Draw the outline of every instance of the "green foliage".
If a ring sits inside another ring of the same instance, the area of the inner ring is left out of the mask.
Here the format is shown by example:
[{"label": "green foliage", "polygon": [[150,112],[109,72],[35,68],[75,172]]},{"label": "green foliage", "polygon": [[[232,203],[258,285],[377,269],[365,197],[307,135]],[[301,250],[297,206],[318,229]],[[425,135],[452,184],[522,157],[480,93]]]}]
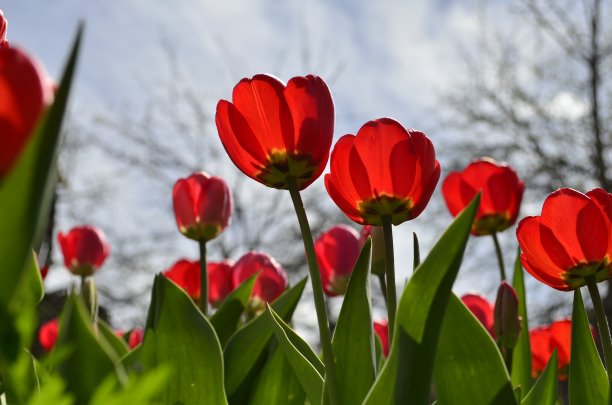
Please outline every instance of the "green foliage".
[{"label": "green foliage", "polygon": [[581,295],[580,289],[575,289],[574,294],[572,321],[571,354],[569,374],[569,395],[571,404],[595,405],[608,403],[609,389],[606,371],[601,361],[595,345]]},{"label": "green foliage", "polygon": [[521,397],[524,397],[530,388],[532,383],[531,371],[532,367],[532,360],[529,336],[529,332],[526,295],[524,283],[523,270],[520,259],[520,248],[515,261],[513,279],[513,286],[517,294],[518,300],[518,312],[522,319],[521,332],[518,343],[513,352],[512,369],[511,377],[513,385],[520,388]]},{"label": "green foliage", "polygon": [[376,368],[374,336],[372,324],[369,267],[371,252],[371,239],[368,239],[364,245],[351,275],[337,323],[332,342],[336,365],[336,369],[341,400],[343,404],[361,404],[375,380]]},{"label": "green foliage", "polygon": [[129,348],[124,339],[116,335],[115,331],[105,322],[102,320],[97,320],[97,326],[99,334],[99,339],[104,339],[113,350],[117,358],[123,357],[129,352]]},{"label": "green foliage", "polygon": [[557,373],[558,357],[556,349],[555,349],[549,360],[545,369],[538,379],[535,382],[532,388],[525,396],[520,405],[555,405],[557,402]]},{"label": "green foliage", "polygon": [[466,306],[455,295],[451,295],[445,313],[437,349],[434,373],[434,383],[437,396],[438,404],[470,405],[507,404],[516,404],[510,379],[501,354],[492,338]]},{"label": "green foliage", "polygon": [[388,359],[364,403],[370,405],[378,405],[399,403],[422,404],[428,403],[436,348],[444,314],[451,291],[452,285],[458,272],[474,216],[479,204],[480,194],[473,200],[454,221],[441,237],[425,260],[419,267],[404,290],[399,305],[396,325]]},{"label": "green foliage", "polygon": [[232,293],[228,295],[222,304],[210,318],[210,321],[216,332],[223,348],[231,336],[237,329],[242,315],[247,305],[253,288],[257,279],[257,275],[253,275],[240,284]]}]

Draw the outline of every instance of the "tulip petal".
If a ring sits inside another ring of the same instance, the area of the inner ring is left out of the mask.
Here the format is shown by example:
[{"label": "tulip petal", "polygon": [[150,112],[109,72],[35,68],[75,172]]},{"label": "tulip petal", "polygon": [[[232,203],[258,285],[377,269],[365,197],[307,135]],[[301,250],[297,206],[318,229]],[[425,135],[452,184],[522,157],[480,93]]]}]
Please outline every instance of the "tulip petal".
[{"label": "tulip petal", "polygon": [[328,193],[332,199],[341,210],[352,220],[360,224],[365,225],[365,223],[358,209],[351,203],[346,199],[345,195],[340,192],[337,187],[332,180],[332,174],[327,174],[324,180],[326,189]]},{"label": "tulip petal", "polygon": [[461,193],[461,189],[462,177],[460,172],[451,172],[445,179],[442,185],[442,193],[449,211],[453,217],[457,216],[467,204],[463,199],[463,193]]},{"label": "tulip petal", "polygon": [[587,262],[598,262],[602,260],[606,254],[609,242],[610,233],[606,221],[598,205],[595,202],[591,201],[579,211],[576,222],[577,226],[576,230],[578,239],[585,258]]},{"label": "tulip petal", "polygon": [[355,136],[351,135],[345,135],[338,140],[335,145],[331,155],[330,166],[330,180],[338,191],[342,194],[345,200],[356,208],[362,199],[356,188],[353,179],[358,180],[362,178],[367,178],[364,172],[351,170],[350,161],[350,154],[353,147]]},{"label": "tulip petal", "polygon": [[612,237],[609,235],[612,235],[612,194],[608,192],[601,188],[597,188],[590,191],[586,194],[600,209],[605,221],[607,225],[607,231],[608,245],[606,253],[611,260],[612,258]]}]

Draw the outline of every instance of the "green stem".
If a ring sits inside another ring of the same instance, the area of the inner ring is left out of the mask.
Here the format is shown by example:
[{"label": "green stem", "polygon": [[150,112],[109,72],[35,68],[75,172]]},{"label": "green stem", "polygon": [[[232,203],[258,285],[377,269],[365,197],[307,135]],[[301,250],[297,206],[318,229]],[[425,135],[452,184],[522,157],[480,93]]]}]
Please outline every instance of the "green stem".
[{"label": "green stem", "polygon": [[333,405],[339,405],[340,403],[334,356],[332,348],[331,336],[323,292],[322,284],[311,231],[301,197],[296,182],[294,178],[287,178],[287,184],[297,216],[304,244],[310,275],[313,291],[313,295],[317,317],[325,367],[325,377],[327,390],[329,394],[330,403]]},{"label": "green stem", "polygon": [[391,345],[391,341],[393,337],[393,333],[395,322],[395,317],[397,304],[394,262],[394,255],[392,229],[391,217],[382,217],[383,227],[385,250],[385,260],[386,264],[385,268],[387,285],[387,293],[386,297],[387,305],[389,332],[389,345]]},{"label": "green stem", "polygon": [[513,348],[505,348],[504,352],[503,350],[504,356],[504,358],[506,365],[507,370],[509,374],[510,376],[512,372],[513,350]]},{"label": "green stem", "polygon": [[491,234],[494,242],[497,258],[498,260],[500,273],[501,281],[505,281],[506,280],[506,276],[504,262],[502,251],[497,237],[497,234],[498,233],[494,232]]},{"label": "green stem", "polygon": [[377,274],[381,290],[386,303],[387,297],[387,287],[384,274]]},{"label": "green stem", "polygon": [[200,239],[199,243],[200,257],[200,294],[199,307],[204,316],[207,316],[208,306],[208,283],[207,260],[206,241]]},{"label": "green stem", "polygon": [[599,333],[604,355],[604,358],[608,376],[608,382],[612,393],[612,340],[609,326],[607,321],[603,304],[594,276],[585,278],[592,301],[598,325]]}]

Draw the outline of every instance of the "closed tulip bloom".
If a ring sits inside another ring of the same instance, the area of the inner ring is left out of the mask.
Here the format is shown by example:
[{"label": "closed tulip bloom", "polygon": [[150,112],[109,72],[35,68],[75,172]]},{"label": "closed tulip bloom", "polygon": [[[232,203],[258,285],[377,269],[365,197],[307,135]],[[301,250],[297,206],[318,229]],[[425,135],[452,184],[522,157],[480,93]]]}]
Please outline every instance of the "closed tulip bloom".
[{"label": "closed tulip bloom", "polygon": [[204,172],[197,172],[184,179],[179,179],[175,184],[173,190],[173,202],[176,221],[179,229],[186,237],[199,241],[208,241],[217,237],[229,224],[233,206],[233,200],[229,189],[225,181],[217,177],[212,177]]},{"label": "closed tulip bloom", "polygon": [[333,137],[334,117],[334,105],[329,89],[323,80],[317,76],[293,77],[286,85],[271,75],[259,74],[250,79],[242,79],[233,89],[232,102],[224,100],[219,101],[216,112],[216,124],[221,141],[230,158],[237,167],[248,176],[267,186],[279,189],[288,189],[288,179],[293,178],[299,191],[304,189],[320,176],[326,166]]},{"label": "closed tulip bloom", "polygon": [[484,296],[477,294],[470,293],[462,296],[461,300],[472,313],[480,322],[493,338],[495,338],[494,325],[494,307]]},{"label": "closed tulip bloom", "polygon": [[141,328],[133,328],[129,334],[128,340],[128,344],[131,349],[133,349],[140,344],[141,344],[144,336],[144,330]]},{"label": "closed tulip bloom", "polygon": [[[52,86],[46,74],[36,61],[19,49],[6,47],[0,47],[0,146],[0,179],[6,175],[13,166],[30,138],[41,115],[47,106],[51,103],[53,95]],[[0,16],[0,23],[5,22]]]},{"label": "closed tulip bloom", "polygon": [[233,267],[232,272],[233,285],[238,286],[243,282],[254,274],[258,274],[257,280],[253,288],[251,295],[250,309],[256,311],[263,309],[266,302],[270,303],[280,296],[285,290],[287,286],[287,278],[284,270],[273,258],[263,253],[252,251],[247,253],[239,259]]},{"label": "closed tulip bloom", "polygon": [[471,229],[473,235],[489,235],[496,232],[501,232],[516,222],[524,190],[524,182],[519,179],[516,173],[511,167],[497,162],[489,158],[482,158],[471,163],[461,172],[452,172],[445,179],[442,186],[442,191],[447,207],[452,215],[456,216],[466,207],[479,191],[482,191],[480,205]]},{"label": "closed tulip bloom", "polygon": [[325,232],[316,240],[314,245],[322,281],[324,292],[329,296],[343,295],[346,291],[351,274],[353,270],[361,249],[361,244],[359,235],[356,231],[349,227],[344,225],[337,225]]},{"label": "closed tulip bloom", "polygon": [[589,191],[586,195],[572,189],[564,188],[554,192],[547,197],[543,205],[541,215],[523,218],[517,229],[517,236],[522,251],[521,261],[525,269],[538,280],[558,290],[568,291],[585,285],[588,277],[597,282],[612,278],[612,195],[600,188]]},{"label": "closed tulip bloom", "polygon": [[52,319],[54,320],[49,321],[41,326],[38,334],[39,342],[45,351],[49,352],[54,346],[56,342],[58,335],[59,324],[57,319]]},{"label": "closed tulip bloom", "polygon": [[[200,262],[181,259],[175,263],[172,267],[165,271],[163,275],[174,282],[186,292],[194,301],[198,301],[201,295],[200,276]],[[213,307],[217,307],[227,296],[233,290],[231,273],[232,269],[231,261],[223,261],[221,262],[211,262],[207,263],[207,268],[209,280],[208,286],[209,290],[209,301]]]},{"label": "closed tulip bloom", "polygon": [[519,336],[521,331],[521,318],[518,312],[518,297],[516,291],[507,282],[503,281],[499,286],[494,309],[494,332],[500,347],[507,349],[512,349],[517,345]]},{"label": "closed tulip bloom", "polygon": [[373,322],[374,331],[380,340],[384,356],[387,357],[389,353],[389,341],[388,320],[378,320]]},{"label": "closed tulip bloom", "polygon": [[382,225],[385,217],[390,219],[392,224],[397,225],[405,221],[415,218],[423,211],[430,199],[440,176],[440,166],[435,157],[434,147],[429,139],[421,131],[407,130],[398,122],[390,118],[381,118],[364,124],[356,135],[346,135],[340,138],[335,145],[331,156],[330,173],[325,176],[325,185],[329,195],[343,212],[351,219],[359,224]]},{"label": "closed tulip bloom", "polygon": [[556,348],[558,356],[558,376],[560,380],[567,380],[568,376],[571,353],[571,320],[566,319],[553,322],[552,324],[547,326],[536,328],[530,331],[530,343],[532,354],[532,375],[534,378],[543,372],[552,353]]},{"label": "closed tulip bloom", "polygon": [[75,275],[84,276],[90,276],[102,265],[108,256],[110,251],[110,247],[104,233],[97,227],[87,225],[73,228],[66,234],[59,232],[58,239],[64,258],[64,262],[67,269]]},{"label": "closed tulip bloom", "polygon": [[9,45],[8,41],[6,39],[6,35],[8,23],[4,15],[2,10],[0,8],[0,49],[8,47]]}]

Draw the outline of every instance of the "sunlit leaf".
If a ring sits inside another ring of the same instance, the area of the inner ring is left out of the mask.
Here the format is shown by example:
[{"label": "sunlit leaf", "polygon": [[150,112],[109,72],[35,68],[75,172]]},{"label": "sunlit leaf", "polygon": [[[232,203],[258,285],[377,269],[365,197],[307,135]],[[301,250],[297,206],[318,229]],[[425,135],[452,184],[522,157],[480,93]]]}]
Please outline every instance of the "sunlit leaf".
[{"label": "sunlit leaf", "polygon": [[231,336],[236,330],[239,324],[240,318],[246,307],[250,297],[252,290],[257,279],[257,275],[253,275],[247,279],[232,291],[217,310],[210,318],[210,322],[214,327],[221,344],[223,348]]},{"label": "sunlit leaf", "polygon": [[549,360],[545,369],[543,372],[535,382],[530,391],[526,394],[521,403],[521,405],[555,405],[557,402],[557,373],[558,357],[556,349],[555,349]]},{"label": "sunlit leaf", "polygon": [[530,389],[532,382],[531,372],[532,366],[532,360],[529,336],[529,332],[526,295],[524,283],[523,270],[520,259],[520,250],[518,250],[514,267],[513,286],[517,294],[519,306],[518,307],[518,312],[522,319],[521,332],[517,346],[514,348],[512,364],[512,370],[511,377],[513,386],[521,388],[520,392],[523,397]]}]

